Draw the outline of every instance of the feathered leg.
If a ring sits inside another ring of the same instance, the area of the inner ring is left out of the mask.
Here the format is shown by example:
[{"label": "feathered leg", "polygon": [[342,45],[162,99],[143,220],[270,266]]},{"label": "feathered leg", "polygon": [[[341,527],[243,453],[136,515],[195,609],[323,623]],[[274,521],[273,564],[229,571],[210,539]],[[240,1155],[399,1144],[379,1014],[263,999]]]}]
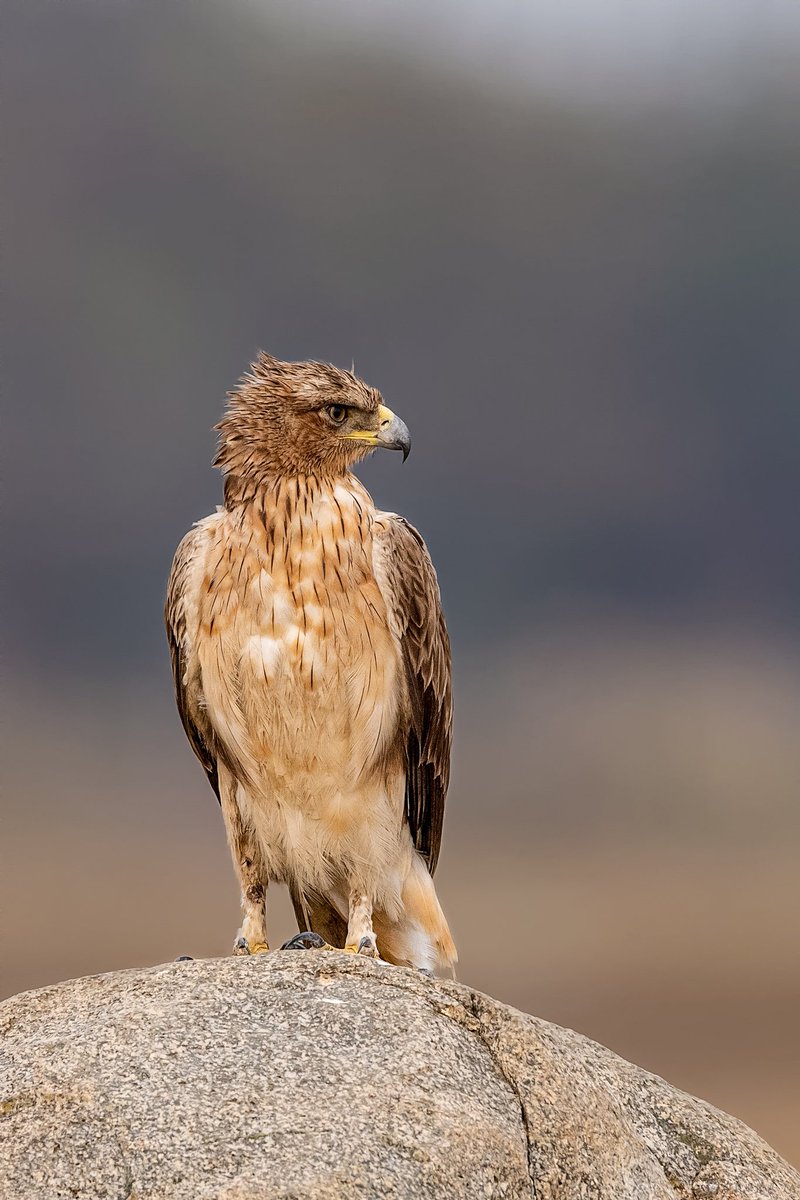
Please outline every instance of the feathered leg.
[{"label": "feathered leg", "polygon": [[372,902],[362,889],[352,888],[349,895],[349,919],[347,923],[329,902],[311,894],[301,896],[297,889],[289,887],[301,933],[297,934],[284,945],[283,949],[339,949],[369,957],[379,957],[376,938],[372,925]]},{"label": "feathered leg", "polygon": [[268,950],[266,918],[266,894],[268,881],[259,844],[254,831],[243,819],[237,800],[237,783],[227,771],[220,771],[220,800],[227,837],[235,869],[240,882],[243,917],[242,924],[234,943],[233,954],[240,955],[260,953]]},{"label": "feathered leg", "polygon": [[345,949],[368,957],[379,958],[376,936],[373,927],[373,903],[366,893],[357,888],[352,888],[349,895],[349,916]]}]

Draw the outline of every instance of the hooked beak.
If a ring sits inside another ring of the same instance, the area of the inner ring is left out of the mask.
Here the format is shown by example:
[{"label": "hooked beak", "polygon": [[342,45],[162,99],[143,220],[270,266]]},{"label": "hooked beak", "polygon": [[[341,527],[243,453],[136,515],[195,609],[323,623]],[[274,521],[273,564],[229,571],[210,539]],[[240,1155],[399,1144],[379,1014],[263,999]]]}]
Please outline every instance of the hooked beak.
[{"label": "hooked beak", "polygon": [[411,443],[410,433],[405,423],[389,409],[381,404],[377,412],[379,427],[377,431],[371,430],[356,431],[342,435],[346,440],[354,440],[364,442],[371,446],[397,450],[402,450],[404,462],[410,453]]}]

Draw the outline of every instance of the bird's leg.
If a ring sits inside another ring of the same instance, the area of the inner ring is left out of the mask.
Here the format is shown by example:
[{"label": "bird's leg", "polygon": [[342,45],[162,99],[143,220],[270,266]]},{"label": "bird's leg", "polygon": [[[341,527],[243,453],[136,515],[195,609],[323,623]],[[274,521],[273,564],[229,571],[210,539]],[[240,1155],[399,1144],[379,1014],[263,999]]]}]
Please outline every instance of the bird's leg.
[{"label": "bird's leg", "polygon": [[236,798],[234,784],[232,788],[221,787],[221,802],[228,840],[234,864],[240,883],[243,914],[242,924],[234,943],[233,952],[236,956],[267,952],[266,903],[267,877],[260,848],[254,831],[244,823]]},{"label": "bird's leg", "polygon": [[267,882],[263,877],[260,859],[257,849],[250,847],[250,853],[245,853],[238,865],[242,891],[241,901],[243,912],[242,924],[234,944],[234,954],[240,955],[262,953],[269,950],[266,925],[266,896]]},{"label": "bird's leg", "polygon": [[347,935],[345,947],[346,951],[374,958],[379,957],[376,938],[372,925],[372,903],[366,893],[359,889],[354,888],[350,890],[349,901],[349,913]]}]

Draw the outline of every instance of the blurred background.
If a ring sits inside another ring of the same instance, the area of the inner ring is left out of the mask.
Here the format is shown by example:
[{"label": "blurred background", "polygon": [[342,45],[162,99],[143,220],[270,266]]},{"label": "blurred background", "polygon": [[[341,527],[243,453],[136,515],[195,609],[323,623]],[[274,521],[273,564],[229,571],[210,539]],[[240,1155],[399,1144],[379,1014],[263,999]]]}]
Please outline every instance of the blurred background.
[{"label": "blurred background", "polygon": [[[85,973],[229,951],[239,908],[217,804],[185,741],[175,712],[160,610],[173,550],[186,529],[221,499],[210,463],[223,396],[260,346],[281,357],[352,362],[412,427],[414,455],[372,459],[362,474],[380,506],[401,511],[423,530],[437,565],[454,644],[457,718],[454,771],[439,888],[461,949],[460,978],[513,1004],[575,1028],[742,1117],[796,1162],[800,1161],[800,629],[798,327],[800,312],[800,7],[790,0],[575,0],[569,5],[513,0],[350,0],[346,2],[11,0],[5,18],[6,209],[5,634],[2,989],[6,993]],[[284,898],[273,906],[273,943],[293,930]]]}]

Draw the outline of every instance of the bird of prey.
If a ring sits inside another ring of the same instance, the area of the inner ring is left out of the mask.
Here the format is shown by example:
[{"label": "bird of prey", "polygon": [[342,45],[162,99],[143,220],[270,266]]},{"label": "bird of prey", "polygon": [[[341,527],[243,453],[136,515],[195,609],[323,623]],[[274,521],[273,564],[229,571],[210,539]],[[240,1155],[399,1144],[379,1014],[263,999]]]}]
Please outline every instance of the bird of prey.
[{"label": "bird of prey", "polygon": [[261,353],[228,397],[215,464],[224,474],[224,505],[191,528],[178,547],[167,586],[166,619],[178,708],[185,732],[219,800],[242,896],[243,922],[233,952],[247,954],[267,951],[266,894],[270,880],[288,884],[301,931],[299,945],[325,945],[430,971],[453,966],[457,953],[434,888],[448,782],[452,724],[450,649],[435,571],[421,535],[399,515],[380,511],[350,469],[378,446],[409,453],[409,429],[355,373],[317,362],[287,363]]}]

